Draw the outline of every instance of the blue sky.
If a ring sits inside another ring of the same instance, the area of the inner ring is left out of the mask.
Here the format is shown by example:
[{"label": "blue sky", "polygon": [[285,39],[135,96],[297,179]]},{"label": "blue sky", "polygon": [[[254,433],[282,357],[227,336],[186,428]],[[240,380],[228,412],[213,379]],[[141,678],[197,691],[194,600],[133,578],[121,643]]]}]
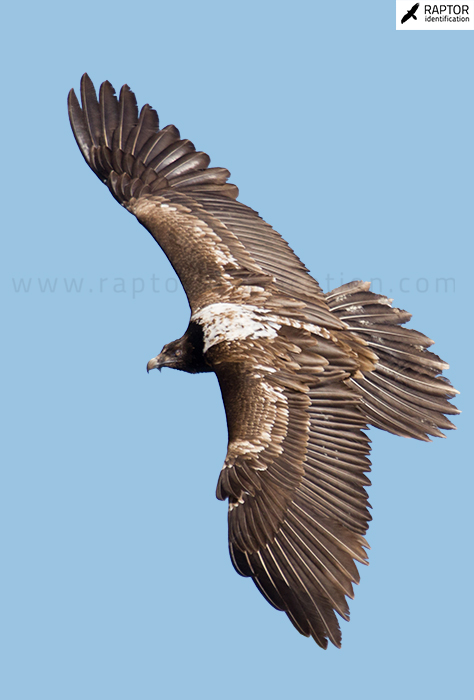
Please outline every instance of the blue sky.
[{"label": "blue sky", "polygon": [[[372,9],[344,0],[333,6],[310,3],[154,3],[86,2],[30,4],[4,10],[2,138],[4,194],[0,289],[5,330],[2,347],[4,430],[1,473],[1,696],[7,700],[204,698],[318,697],[380,699],[465,697],[472,654],[472,475],[471,438],[472,376],[470,343],[473,210],[473,32],[394,32],[395,2],[372,4]],[[460,391],[458,431],[426,445],[373,431],[371,556],[351,606],[351,623],[342,622],[343,648],[322,651],[265,602],[251,582],[236,575],[227,554],[226,507],[213,496],[226,448],[225,416],[215,377],[167,371],[146,375],[146,362],[187,327],[187,303],[168,261],[144,229],[115,201],[83,162],[67,122],[66,95],[86,70],[97,85],[108,78],[117,89],[127,81],[142,103],[157,107],[162,125],[173,123],[217,164],[229,168],[241,197],[285,236],[324,288],[362,277],[413,314],[412,326],[436,340],[435,351],[452,365],[448,376]]]}]

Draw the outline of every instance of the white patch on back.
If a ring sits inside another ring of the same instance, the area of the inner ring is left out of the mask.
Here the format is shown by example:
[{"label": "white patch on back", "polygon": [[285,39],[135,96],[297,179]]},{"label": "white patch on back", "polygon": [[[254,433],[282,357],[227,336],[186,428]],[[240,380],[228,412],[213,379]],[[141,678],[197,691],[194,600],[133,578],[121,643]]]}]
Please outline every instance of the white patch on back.
[{"label": "white patch on back", "polygon": [[267,338],[271,339],[276,337],[281,326],[275,319],[268,315],[267,309],[249,305],[242,305],[227,303],[217,303],[206,306],[191,316],[191,320],[198,323],[202,326],[204,335],[204,354],[211,347],[219,343],[247,339]]},{"label": "white patch on back", "polygon": [[277,337],[279,329],[284,325],[305,330],[311,333],[338,342],[328,330],[314,324],[273,314],[267,309],[251,305],[226,303],[215,303],[202,308],[192,315],[191,320],[198,323],[202,326],[204,335],[204,353],[211,347],[219,343],[247,339],[267,338],[271,339]]}]

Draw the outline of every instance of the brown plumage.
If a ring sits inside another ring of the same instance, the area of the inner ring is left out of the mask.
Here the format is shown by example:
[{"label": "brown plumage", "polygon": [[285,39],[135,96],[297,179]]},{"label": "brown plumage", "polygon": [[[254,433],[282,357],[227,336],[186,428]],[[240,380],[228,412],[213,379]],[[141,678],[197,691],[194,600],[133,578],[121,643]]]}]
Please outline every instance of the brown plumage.
[{"label": "brown plumage", "polygon": [[349,620],[347,600],[360,577],[354,561],[367,563],[365,535],[370,518],[365,487],[369,485],[369,441],[363,430],[370,424],[398,435],[426,440],[453,426],[444,414],[459,413],[448,401],[457,393],[440,373],[448,366],[427,349],[433,342],[420,333],[402,327],[411,315],[392,307],[389,298],[371,293],[367,282],[348,283],[326,295],[285,241],[251,209],[236,201],[238,189],[227,181],[230,173],[223,168],[209,168],[210,157],[199,151],[171,125],[160,130],[157,113],[146,104],[139,114],[134,94],[124,85],[118,100],[109,82],[101,84],[99,99],[87,74],[81,80],[81,107],[72,89],[68,97],[69,115],[75,138],[87,163],[122,205],[137,217],[163,249],[183,284],[192,312],[186,335],[168,345],[148,363],[148,369],[167,366],[193,373],[214,370],[221,388],[229,432],[228,453],[217,485],[217,498],[229,501],[229,548],[233,564],[240,574],[251,577],[268,602],[285,612],[297,629],[326,649],[328,640],[340,647],[341,635],[335,612]]}]

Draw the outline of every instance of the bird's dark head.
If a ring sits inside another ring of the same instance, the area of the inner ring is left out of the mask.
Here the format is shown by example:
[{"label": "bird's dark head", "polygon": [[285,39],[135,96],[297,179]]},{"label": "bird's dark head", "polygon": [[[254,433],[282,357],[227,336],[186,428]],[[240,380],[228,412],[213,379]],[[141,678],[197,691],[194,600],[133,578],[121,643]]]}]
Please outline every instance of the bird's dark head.
[{"label": "bird's dark head", "polygon": [[184,336],[179,339],[166,344],[158,355],[150,360],[147,365],[148,372],[152,369],[161,369],[163,367],[167,367],[193,373],[212,371],[205,361],[202,351],[202,332],[199,333],[191,324]]},{"label": "bird's dark head", "polygon": [[165,345],[160,353],[154,358],[149,361],[147,365],[147,371],[149,371],[156,368],[161,370],[162,367],[169,367],[174,369],[178,369],[186,371],[187,359],[187,349],[182,337]]}]

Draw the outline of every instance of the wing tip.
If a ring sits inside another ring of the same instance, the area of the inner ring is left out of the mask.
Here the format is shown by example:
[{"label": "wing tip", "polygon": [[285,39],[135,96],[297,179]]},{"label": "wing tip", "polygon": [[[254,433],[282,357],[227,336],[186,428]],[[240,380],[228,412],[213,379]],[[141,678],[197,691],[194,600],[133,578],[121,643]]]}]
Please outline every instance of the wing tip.
[{"label": "wing tip", "polygon": [[[223,168],[209,168],[210,159],[207,154],[195,150],[194,145],[187,139],[180,141],[179,131],[173,125],[160,130],[157,112],[147,103],[142,108],[139,115],[135,94],[127,84],[122,85],[118,99],[112,84],[106,80],[100,85],[98,98],[93,83],[88,74],[84,72],[80,81],[80,103],[73,88],[68,93],[68,112],[71,125],[77,144],[90,167],[102,181],[107,182],[116,162],[122,165],[117,171],[118,176],[126,175],[134,180],[144,178],[143,186],[150,185],[148,192],[154,193],[159,189],[170,187],[190,193],[196,192],[215,193],[234,200],[239,196],[238,188],[227,181],[230,175],[229,171]],[[115,158],[110,159],[110,154],[104,153],[104,148],[118,153]],[[137,186],[135,190],[140,197],[141,189]],[[119,190],[124,191],[124,185],[120,185]]]}]

